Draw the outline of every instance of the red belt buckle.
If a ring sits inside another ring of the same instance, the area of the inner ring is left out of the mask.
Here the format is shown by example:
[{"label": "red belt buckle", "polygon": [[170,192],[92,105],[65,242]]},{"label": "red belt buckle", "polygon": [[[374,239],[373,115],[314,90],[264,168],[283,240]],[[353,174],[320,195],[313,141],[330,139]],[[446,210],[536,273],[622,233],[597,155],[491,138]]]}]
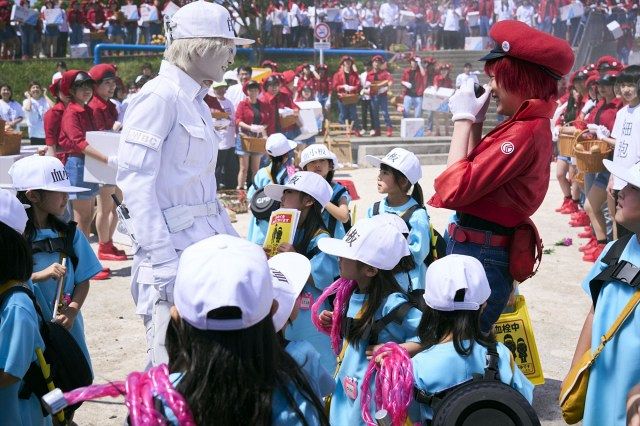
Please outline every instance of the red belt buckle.
[{"label": "red belt buckle", "polygon": [[449,227],[449,232],[451,236],[452,239],[457,242],[462,243],[466,241],[468,236],[464,233],[466,232],[454,223],[451,223]]}]

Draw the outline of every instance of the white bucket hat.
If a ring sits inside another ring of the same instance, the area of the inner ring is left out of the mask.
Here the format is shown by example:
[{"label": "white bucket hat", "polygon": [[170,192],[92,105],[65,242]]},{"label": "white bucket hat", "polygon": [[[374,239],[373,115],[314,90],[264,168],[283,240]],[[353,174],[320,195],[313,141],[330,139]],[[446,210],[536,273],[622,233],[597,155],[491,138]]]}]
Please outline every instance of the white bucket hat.
[{"label": "white bucket hat", "polygon": [[24,205],[8,190],[0,188],[0,221],[17,231],[18,233],[23,234],[28,220]]},{"label": "white bucket hat", "polygon": [[12,185],[15,190],[20,191],[35,190],[39,189],[49,191],[72,193],[84,192],[91,190],[86,188],[71,186],[67,173],[61,161],[55,157],[47,156],[33,155],[21,159],[15,162],[11,167],[8,172],[12,179]]},{"label": "white bucket hat", "polygon": [[[194,327],[203,330],[239,330],[248,328],[262,321],[270,312],[274,297],[271,274],[265,253],[262,248],[244,239],[224,234],[219,234],[200,241],[186,248],[181,255],[174,288],[174,303],[182,319]],[[226,310],[225,316],[220,308],[233,308]]]},{"label": "white bucket hat", "polygon": [[320,239],[317,244],[320,250],[330,255],[359,261],[365,264],[384,270],[392,270],[400,261],[403,257],[410,254],[409,247],[406,239],[395,226],[383,220],[369,218],[358,221],[342,239],[328,238]]},{"label": "white bucket hat", "polygon": [[416,184],[422,177],[422,172],[420,162],[416,155],[409,151],[402,148],[393,148],[383,159],[369,155],[366,156],[366,160],[375,167],[379,167],[382,163],[403,173],[412,185]]},{"label": "white bucket hat", "polygon": [[222,38],[233,40],[236,45],[246,45],[254,43],[254,40],[237,37],[234,29],[235,21],[230,15],[227,9],[219,4],[202,0],[198,0],[181,7],[172,17],[166,17],[166,28],[169,41],[180,39],[199,38]]},{"label": "white bucket hat", "polygon": [[311,265],[309,260],[303,255],[296,253],[287,252],[278,254],[268,260],[268,264],[271,271],[274,295],[274,299],[278,302],[277,310],[273,316],[274,327],[276,331],[280,331],[285,325],[293,310],[296,302],[308,279],[311,271]]},{"label": "white bucket hat", "polygon": [[289,152],[297,147],[297,142],[287,139],[285,135],[281,133],[274,133],[269,136],[266,141],[265,147],[268,154],[273,157],[278,157],[283,155]]},{"label": "white bucket hat", "polygon": [[321,144],[312,144],[307,147],[301,152],[301,158],[299,166],[303,169],[309,163],[314,161],[323,159],[332,160],[335,168],[338,166],[338,161],[336,155],[328,149],[325,145]]},{"label": "white bucket hat", "polygon": [[424,299],[427,305],[435,310],[444,311],[467,310],[478,310],[481,306],[490,297],[491,291],[483,265],[475,257],[457,254],[451,254],[439,259],[430,264],[425,277],[426,285]]},{"label": "white bucket hat", "polygon": [[314,198],[324,208],[331,198],[332,193],[332,189],[328,182],[321,176],[313,172],[299,171],[292,176],[287,183],[283,185],[275,184],[268,184],[264,189],[265,195],[274,200],[281,201],[284,190],[289,189],[305,193]]}]

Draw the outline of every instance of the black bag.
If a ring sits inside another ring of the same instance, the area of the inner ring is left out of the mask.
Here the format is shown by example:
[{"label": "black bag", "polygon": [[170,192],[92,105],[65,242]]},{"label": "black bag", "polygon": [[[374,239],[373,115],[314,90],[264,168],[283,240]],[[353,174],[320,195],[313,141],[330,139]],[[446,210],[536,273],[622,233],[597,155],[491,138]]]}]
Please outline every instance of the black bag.
[{"label": "black bag", "polygon": [[[27,294],[32,301],[40,322],[40,333],[45,345],[44,357],[51,369],[50,379],[56,387],[65,392],[92,384],[93,376],[90,366],[82,350],[72,335],[61,325],[45,319],[32,291],[24,286],[15,286],[4,292],[0,297],[0,304],[13,293],[20,292]],[[31,364],[23,379],[23,383],[19,391],[19,399],[29,399],[31,394],[35,394],[39,399],[50,391],[40,366],[37,361]],[[65,415],[71,415],[82,403],[65,408]],[[43,414],[48,414],[43,407]]]},{"label": "black bag", "polygon": [[430,394],[414,387],[414,398],[420,403],[430,406],[433,411],[433,419],[428,424],[432,426],[536,426],[541,424],[535,411],[526,399],[519,392],[500,380],[498,367],[499,355],[497,351],[497,344],[494,343],[487,348],[487,365],[483,374],[474,374],[472,379],[435,394]]},{"label": "black bag", "polygon": [[[269,220],[271,213],[280,208],[281,202],[272,199],[265,194],[264,187],[256,190],[250,201],[250,209],[252,213],[257,220]],[[277,184],[283,185],[286,176],[286,172],[285,174]],[[253,186],[257,188],[254,182]]]}]

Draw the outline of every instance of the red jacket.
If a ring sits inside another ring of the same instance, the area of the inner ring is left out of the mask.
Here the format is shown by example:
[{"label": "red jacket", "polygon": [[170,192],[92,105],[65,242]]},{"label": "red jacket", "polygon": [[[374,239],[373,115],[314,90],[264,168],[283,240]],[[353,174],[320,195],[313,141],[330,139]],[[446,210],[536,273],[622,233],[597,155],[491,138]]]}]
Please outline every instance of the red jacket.
[{"label": "red jacket", "polygon": [[453,88],[453,83],[451,79],[440,74],[438,74],[434,77],[433,81],[433,85],[437,88],[443,87],[444,88]]},{"label": "red jacket", "polygon": [[[236,112],[236,124],[243,123],[250,125],[253,124],[257,124],[269,126],[273,114],[272,107],[267,103],[259,99],[257,101],[260,112],[260,119],[258,123],[254,123],[254,117],[252,105],[248,97],[239,103]],[[267,133],[269,133],[267,127]]]},{"label": "red jacket", "polygon": [[276,104],[272,114],[275,116],[275,122],[276,130],[282,132],[293,130],[297,125],[292,125],[285,128],[280,128],[279,117],[279,109],[285,108],[289,108],[295,110],[299,110],[299,108],[293,101],[293,95],[289,89],[286,86],[282,86],[279,93],[276,95],[275,100]]},{"label": "red jacket", "polygon": [[540,206],[546,194],[549,185],[552,148],[549,120],[554,112],[556,102],[533,99],[524,102],[512,117],[499,125],[485,136],[478,145],[467,157],[450,166],[435,179],[434,188],[436,193],[427,203],[433,207],[450,209],[470,214],[506,227],[514,227],[530,217]]},{"label": "red jacket", "polygon": [[93,30],[92,24],[98,24],[102,23],[102,24],[106,23],[106,20],[103,9],[100,6],[96,9],[89,9],[86,14],[86,27]]},{"label": "red jacket", "polygon": [[341,86],[348,85],[356,88],[348,93],[355,94],[361,92],[362,86],[358,74],[354,72],[351,72],[345,75],[344,71],[341,69],[335,73],[332,80],[332,90],[336,90],[338,94],[344,94],[347,92]]},{"label": "red jacket", "polygon": [[547,16],[553,19],[557,18],[559,10],[555,0],[541,0],[539,4],[538,10],[538,14],[540,19],[544,20]]},{"label": "red jacket", "polygon": [[271,109],[272,113],[269,118],[269,122],[267,125],[267,133],[270,135],[276,132],[276,120],[277,116],[276,107],[276,97],[267,91],[263,91],[259,96],[259,100],[269,105]]},{"label": "red jacket", "polygon": [[623,104],[621,100],[615,97],[610,103],[606,104],[604,99],[601,99],[591,111],[585,119],[586,123],[593,124],[604,125],[610,132],[613,128],[618,110],[622,108]]},{"label": "red jacket", "polygon": [[[388,86],[386,86],[390,88],[393,81],[393,77],[389,72],[385,70],[381,70],[377,71],[372,70],[367,73],[366,81],[373,83],[374,82],[385,81],[385,80],[390,82]],[[373,96],[378,94],[378,90],[372,87],[369,93]],[[379,94],[382,96],[386,96],[388,91],[388,90]]]},{"label": "red jacket", "polygon": [[483,16],[491,18],[493,16],[494,12],[494,1],[492,0],[479,0],[479,8],[478,6],[480,16]]},{"label": "red jacket", "polygon": [[310,87],[312,91],[312,97],[315,97],[316,93],[318,89],[318,81],[315,77],[311,76],[310,78],[306,79],[304,77],[300,77],[298,80],[297,87],[297,93],[299,97],[303,87]]},{"label": "red jacket", "polygon": [[321,74],[321,78],[317,81],[317,91],[319,94],[326,95],[330,94],[332,91],[332,83],[331,78],[327,75],[322,76]]},{"label": "red jacket", "polygon": [[60,148],[60,154],[58,156],[64,164],[70,154],[82,154],[83,150],[89,145],[86,139],[86,131],[96,131],[93,121],[90,107],[71,102],[64,111],[61,122],[60,133],[58,144]]},{"label": "red jacket", "polygon": [[[414,77],[411,78],[412,71],[410,67],[404,70],[401,81],[409,82],[413,85],[412,88],[413,96],[421,97],[426,89],[426,71],[424,77],[418,68],[416,68]],[[404,88],[403,96],[407,96],[410,89]]]},{"label": "red jacket", "polygon": [[75,24],[80,24],[84,25],[86,20],[85,13],[81,10],[76,10],[72,8],[68,8],[70,9],[67,9],[67,16],[68,22],[70,25]]},{"label": "red jacket", "polygon": [[105,100],[96,94],[95,94],[88,104],[91,110],[94,124],[96,130],[112,130],[114,124],[118,117],[118,112],[114,103],[109,100]]},{"label": "red jacket", "polygon": [[55,147],[58,143],[62,119],[63,114],[65,110],[65,106],[62,102],[58,102],[45,113],[43,118],[45,134],[45,145]]}]

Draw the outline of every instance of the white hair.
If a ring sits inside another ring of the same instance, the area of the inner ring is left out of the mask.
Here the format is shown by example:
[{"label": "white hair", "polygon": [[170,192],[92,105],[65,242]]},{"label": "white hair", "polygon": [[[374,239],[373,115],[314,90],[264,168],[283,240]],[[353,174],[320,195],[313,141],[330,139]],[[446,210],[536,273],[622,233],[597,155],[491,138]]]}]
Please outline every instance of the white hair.
[{"label": "white hair", "polygon": [[189,38],[187,39],[181,39],[173,40],[164,52],[164,59],[178,67],[184,70],[189,69],[189,64],[193,61],[195,57],[201,57],[205,55],[217,55],[224,50],[234,46],[234,41],[224,38]]}]

